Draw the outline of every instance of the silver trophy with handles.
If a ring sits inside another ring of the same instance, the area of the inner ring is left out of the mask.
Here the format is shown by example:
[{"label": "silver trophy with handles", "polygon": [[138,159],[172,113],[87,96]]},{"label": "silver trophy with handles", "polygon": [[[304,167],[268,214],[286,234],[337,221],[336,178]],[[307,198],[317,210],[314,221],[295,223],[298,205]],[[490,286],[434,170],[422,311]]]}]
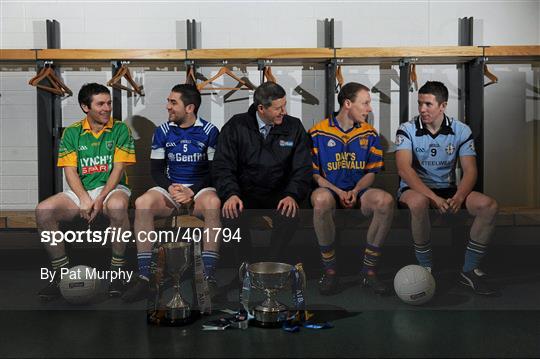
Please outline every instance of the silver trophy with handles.
[{"label": "silver trophy with handles", "polygon": [[[293,272],[298,269],[290,264],[274,262],[260,262],[251,264],[245,263],[240,269],[239,275],[241,279],[245,278],[249,278],[249,287],[264,292],[266,296],[265,300],[254,308],[252,323],[258,326],[267,327],[272,327],[279,326],[287,319],[289,308],[285,305],[277,301],[276,297],[279,291],[291,286],[293,279]],[[299,272],[305,282],[305,274],[301,268]]]}]

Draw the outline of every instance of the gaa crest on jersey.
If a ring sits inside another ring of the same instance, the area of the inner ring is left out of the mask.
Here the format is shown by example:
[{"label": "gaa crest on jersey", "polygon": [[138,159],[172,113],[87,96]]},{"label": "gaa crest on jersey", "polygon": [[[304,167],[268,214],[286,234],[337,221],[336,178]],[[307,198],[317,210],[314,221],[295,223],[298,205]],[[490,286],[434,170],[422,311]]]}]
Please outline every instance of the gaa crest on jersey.
[{"label": "gaa crest on jersey", "polygon": [[395,144],[399,146],[400,145],[402,144],[404,140],[404,136],[400,134],[399,133],[396,137],[395,142]]},{"label": "gaa crest on jersey", "polygon": [[107,140],[106,145],[107,150],[112,150],[113,148],[113,143],[112,141],[108,141]]},{"label": "gaa crest on jersey", "polygon": [[327,147],[334,147],[336,146],[336,142],[332,139],[330,139],[327,143]]},{"label": "gaa crest on jersey", "polygon": [[175,154],[170,152],[169,154],[168,152],[168,158],[170,161],[174,161],[175,159]]},{"label": "gaa crest on jersey", "polygon": [[367,137],[362,137],[359,139],[359,143],[361,147],[361,148],[366,149],[367,149],[369,141]]},{"label": "gaa crest on jersey", "polygon": [[455,149],[455,147],[451,144],[449,144],[445,149],[447,154],[450,155],[452,155],[454,153]]}]

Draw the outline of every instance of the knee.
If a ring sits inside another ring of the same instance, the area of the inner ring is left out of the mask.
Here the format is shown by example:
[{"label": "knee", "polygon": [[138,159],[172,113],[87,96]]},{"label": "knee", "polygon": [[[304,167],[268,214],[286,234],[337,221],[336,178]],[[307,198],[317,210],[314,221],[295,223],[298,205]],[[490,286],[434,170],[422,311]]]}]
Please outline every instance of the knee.
[{"label": "knee", "polygon": [[421,196],[423,197],[418,197],[410,200],[406,203],[413,217],[417,217],[425,215],[429,207],[429,200],[427,197]]},{"label": "knee", "polygon": [[381,212],[385,212],[385,213],[393,211],[394,205],[394,200],[392,196],[388,193],[387,192],[383,192],[382,194],[377,197],[375,207],[377,211]]},{"label": "knee", "polygon": [[105,206],[107,211],[107,215],[112,219],[119,219],[124,217],[128,214],[127,213],[128,204],[126,200],[119,198],[110,198],[107,202]]},{"label": "knee", "polygon": [[55,218],[56,217],[54,213],[57,208],[51,203],[49,201],[45,200],[45,201],[40,202],[37,206],[35,210],[36,218],[39,221],[47,221]]},{"label": "knee", "polygon": [[146,195],[142,195],[135,200],[135,208],[138,209],[150,209],[152,205],[152,202]]},{"label": "knee", "polygon": [[315,210],[323,210],[332,208],[333,202],[332,204],[333,199],[331,195],[329,194],[330,193],[317,191],[312,194],[311,201],[312,199],[312,204]]},{"label": "knee", "polygon": [[497,201],[489,197],[487,197],[481,201],[478,205],[479,214],[483,216],[489,217],[493,217],[498,213],[499,207]]},{"label": "knee", "polygon": [[48,201],[43,201],[39,203],[38,204],[36,207],[36,212],[38,212],[49,209],[52,209],[52,205],[51,207],[48,203]]},{"label": "knee", "polygon": [[206,210],[219,210],[221,207],[221,202],[219,198],[216,194],[212,192],[212,193],[204,197],[201,202],[201,207]]}]

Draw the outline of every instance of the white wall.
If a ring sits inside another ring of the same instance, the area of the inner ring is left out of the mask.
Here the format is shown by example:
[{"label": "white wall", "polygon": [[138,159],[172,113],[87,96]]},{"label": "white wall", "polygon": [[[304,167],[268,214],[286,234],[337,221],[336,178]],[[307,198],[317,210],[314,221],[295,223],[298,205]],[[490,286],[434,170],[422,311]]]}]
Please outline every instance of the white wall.
[{"label": "white wall", "polygon": [[[308,47],[317,47],[317,21],[335,17],[340,41],[337,45],[345,47],[457,45],[459,17],[471,16],[475,18],[475,45],[528,45],[540,43],[540,3],[536,1],[357,1],[331,2],[313,1],[279,2],[142,1],[120,2],[35,1],[30,2],[0,0],[0,19],[1,25],[0,48],[11,49],[46,48],[45,19],[55,19],[60,22],[62,48],[185,48],[185,19],[195,19],[201,23],[201,48]],[[0,64],[0,209],[15,208],[32,208],[37,202],[37,179],[36,100],[35,89],[26,84],[36,71],[30,66]],[[520,117],[513,122],[511,142],[524,135],[518,148],[529,155],[532,132],[527,131],[525,89],[527,81],[532,81],[532,71],[525,66],[496,67],[492,69],[500,72],[500,84],[486,88],[486,131],[488,135],[486,153],[499,160],[486,160],[486,191],[501,199],[503,204],[524,205],[527,201],[527,172],[520,178],[500,176],[502,166],[506,166],[514,160],[499,143],[503,139],[509,113]],[[124,98],[123,118],[131,123],[138,140],[137,147],[140,164],[131,171],[140,191],[148,184],[147,167],[149,138],[153,127],[165,119],[165,99],[172,85],[185,81],[182,70],[168,64],[161,66],[132,67],[136,78],[144,84],[147,97]],[[303,67],[274,67],[273,71],[278,80],[288,91],[289,112],[303,119],[305,126],[309,127],[324,115],[324,71],[307,65]],[[396,69],[381,69],[375,66],[343,68],[346,81],[360,81],[371,87],[381,82],[386,87],[384,96],[373,94],[374,109],[373,123],[390,142],[398,123],[398,88],[395,82]],[[237,101],[224,103],[222,93],[215,95],[205,95],[200,115],[220,126],[231,116],[246,109],[252,97],[251,93],[237,93],[230,98]],[[449,113],[457,115],[457,71],[455,66],[418,66],[419,83],[432,78],[446,81],[451,93]],[[110,66],[105,64],[101,67],[61,69],[65,82],[76,92],[83,83],[91,81],[106,82],[110,77]],[[64,126],[78,120],[83,116],[74,97],[62,101]],[[302,98],[294,89],[298,86],[314,95],[319,104],[302,104]],[[256,67],[247,67],[244,72],[256,85],[260,81]],[[209,78],[218,68],[201,68],[201,72]],[[411,115],[415,110],[415,92],[411,96]],[[511,180],[517,195],[506,189]],[[509,94],[515,94],[511,101],[507,101]]]}]

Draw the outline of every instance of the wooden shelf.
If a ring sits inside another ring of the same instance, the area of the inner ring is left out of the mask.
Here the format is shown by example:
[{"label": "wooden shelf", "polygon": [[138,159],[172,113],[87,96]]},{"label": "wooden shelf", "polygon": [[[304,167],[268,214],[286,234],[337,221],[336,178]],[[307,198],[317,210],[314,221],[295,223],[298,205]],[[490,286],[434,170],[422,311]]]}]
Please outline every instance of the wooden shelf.
[{"label": "wooden shelf", "polygon": [[529,46],[501,46],[485,47],[485,55],[488,59],[489,63],[524,63],[536,62],[540,61],[540,46],[533,45]]},{"label": "wooden shelf", "polygon": [[186,50],[162,49],[124,49],[44,49],[38,51],[38,60],[45,60],[117,60],[155,60],[164,61],[171,60],[184,61],[186,58]]},{"label": "wooden shelf", "polygon": [[534,45],[529,46],[501,46],[485,47],[485,56],[492,57],[501,56],[510,57],[508,56],[519,57],[525,56],[528,57],[540,57],[540,46]]},{"label": "wooden shelf", "polygon": [[512,62],[519,63],[540,61],[540,46],[532,45],[530,46],[494,46],[490,47],[470,46],[397,47],[343,48],[339,49],[319,48],[279,48],[245,49],[197,49],[193,50],[171,49],[43,49],[39,50],[23,49],[6,49],[0,50],[0,60],[5,62],[45,60],[78,61],[110,61],[114,60],[135,61],[158,61],[179,62],[187,60],[193,60],[204,64],[219,63],[223,61],[230,61],[236,64],[247,63],[253,64],[258,60],[274,60],[280,64],[299,63],[323,63],[335,58],[342,60],[344,64],[365,64],[396,63],[405,58],[412,59],[417,63],[432,64],[456,64],[466,62],[479,57],[487,56],[490,62]]},{"label": "wooden shelf", "polygon": [[36,61],[36,50],[27,50],[7,49],[0,49],[0,61]]},{"label": "wooden shelf", "polygon": [[333,49],[321,48],[269,48],[265,49],[203,49],[187,50],[187,58],[191,60],[234,60],[281,59],[313,59],[326,60],[334,57],[334,53]]},{"label": "wooden shelf", "polygon": [[370,63],[374,64],[386,62],[391,62],[395,63],[404,58],[415,59],[415,63],[446,63],[453,64],[466,62],[483,55],[483,49],[475,46],[437,46],[433,47],[382,47],[360,48],[348,48],[336,49],[336,58],[343,59],[343,63],[347,64],[356,63]]}]

